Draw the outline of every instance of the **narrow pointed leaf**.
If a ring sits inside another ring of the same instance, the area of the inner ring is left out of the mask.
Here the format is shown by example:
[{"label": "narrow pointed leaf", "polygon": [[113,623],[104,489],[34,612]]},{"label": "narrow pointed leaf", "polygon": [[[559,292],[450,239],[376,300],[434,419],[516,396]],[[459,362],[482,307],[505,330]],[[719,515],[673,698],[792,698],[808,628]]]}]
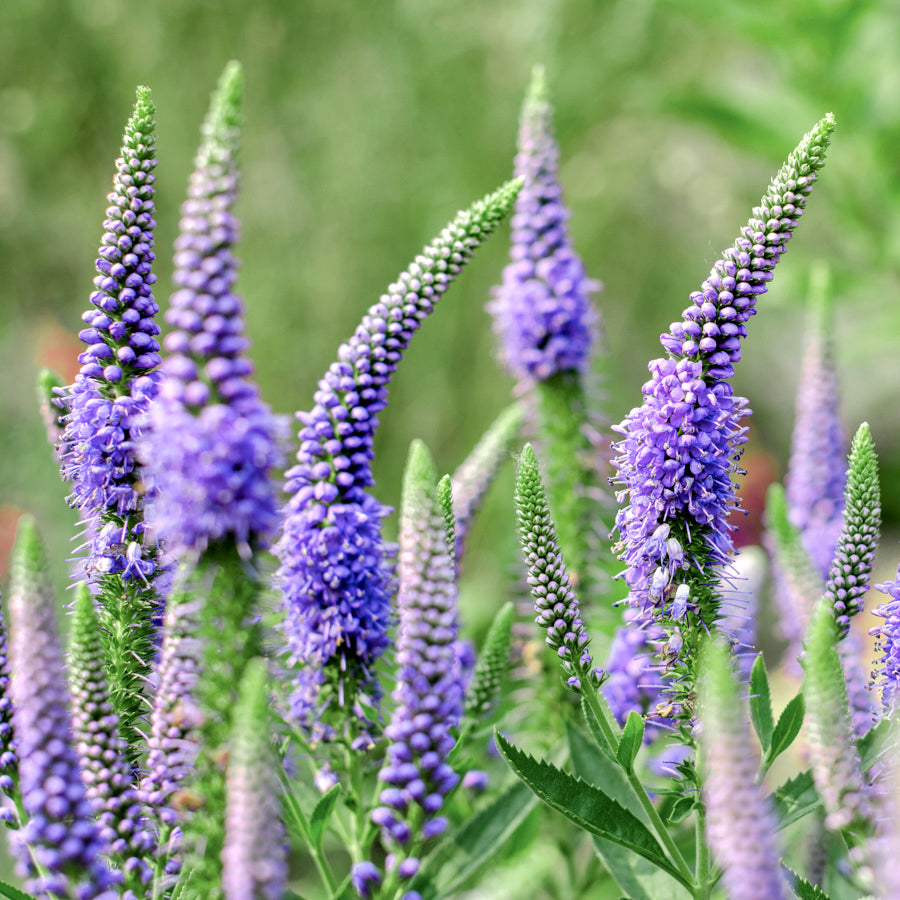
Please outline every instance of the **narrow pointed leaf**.
[{"label": "narrow pointed leaf", "polygon": [[793,893],[801,900],[831,900],[830,896],[817,886],[811,883],[801,876],[792,870],[787,868],[794,880],[791,886]]},{"label": "narrow pointed leaf", "polygon": [[754,663],[751,672],[749,705],[752,724],[760,742],[764,757],[768,756],[772,742],[774,724],[770,692],[767,674],[762,655],[758,655]]},{"label": "narrow pointed leaf", "polygon": [[593,710],[583,697],[581,704],[585,721],[591,734],[602,751],[611,759],[615,759],[616,753],[616,748],[609,743]]},{"label": "narrow pointed leaf", "polygon": [[674,900],[690,900],[691,894],[679,883],[647,860],[628,851],[614,842],[597,836],[593,836],[595,850],[603,863],[618,885],[630,900],[659,900],[663,898]]},{"label": "narrow pointed leaf", "polygon": [[775,790],[773,796],[781,830],[817,809],[821,807],[821,799],[816,791],[812,775],[808,769],[786,782]]},{"label": "narrow pointed leaf", "polygon": [[323,838],[341,792],[341,784],[335,784],[320,798],[313,811],[309,823],[309,839],[315,848],[320,849]]},{"label": "narrow pointed leaf", "polygon": [[33,896],[5,882],[0,882],[0,897],[5,898],[5,900],[36,900]]},{"label": "narrow pointed leaf", "polygon": [[885,750],[885,741],[891,737],[891,719],[883,718],[856,742],[861,762],[862,772],[868,772]]},{"label": "narrow pointed leaf", "polygon": [[590,833],[611,840],[640,855],[688,886],[682,877],[665,856],[658,842],[645,825],[625,808],[598,789],[546,762],[537,760],[517,748],[495,730],[495,740],[500,753],[518,776],[548,805]]},{"label": "narrow pointed leaf", "polygon": [[644,721],[640,715],[632,710],[629,714],[616,753],[616,758],[620,765],[628,772],[632,771],[634,761],[642,745],[644,732]]},{"label": "narrow pointed leaf", "polygon": [[799,733],[804,721],[805,709],[805,701],[802,693],[798,693],[786,705],[780,716],[772,734],[771,743],[766,753],[766,767],[792,744]]}]

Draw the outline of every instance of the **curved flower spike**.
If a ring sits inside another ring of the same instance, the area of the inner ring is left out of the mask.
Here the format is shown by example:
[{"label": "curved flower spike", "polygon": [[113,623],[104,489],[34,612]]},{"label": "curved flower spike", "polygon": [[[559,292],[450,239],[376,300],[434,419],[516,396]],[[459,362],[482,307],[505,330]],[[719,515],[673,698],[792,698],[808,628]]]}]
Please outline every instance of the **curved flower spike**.
[{"label": "curved flower spike", "polygon": [[[729,563],[733,551],[728,516],[737,503],[732,478],[747,434],[740,421],[747,412],[747,400],[735,396],[729,380],[740,357],[740,347],[759,295],[765,292],[817,179],[834,126],[834,118],[829,114],[808,133],[787,159],[733,246],[725,251],[682,316],[660,340],[670,356],[650,362],[651,379],[643,386],[644,402],[616,428],[624,437],[617,443],[616,481],[623,486],[618,498],[626,503],[615,517],[630,603],[644,616],[671,628],[678,624],[672,614],[672,601],[681,585],[688,584],[687,612],[708,627],[720,617],[714,585],[716,575]],[[681,659],[688,659],[703,628],[685,642]]]},{"label": "curved flower spike", "polygon": [[295,717],[317,736],[331,736],[333,727],[319,720],[319,713],[333,696],[337,709],[352,707],[359,689],[377,693],[370,671],[386,647],[392,584],[391,549],[381,539],[381,521],[390,511],[366,491],[375,482],[372,474],[373,442],[379,414],[386,406],[390,381],[412,337],[472,255],[508,212],[521,185],[514,180],[458,215],[423,251],[364,317],[350,340],[339,348],[337,358],[319,384],[312,411],[297,413],[302,424],[297,464],[287,472],[289,498],[281,537],[274,549],[281,562],[277,577],[284,593],[285,629],[290,659],[301,667],[292,704]]}]

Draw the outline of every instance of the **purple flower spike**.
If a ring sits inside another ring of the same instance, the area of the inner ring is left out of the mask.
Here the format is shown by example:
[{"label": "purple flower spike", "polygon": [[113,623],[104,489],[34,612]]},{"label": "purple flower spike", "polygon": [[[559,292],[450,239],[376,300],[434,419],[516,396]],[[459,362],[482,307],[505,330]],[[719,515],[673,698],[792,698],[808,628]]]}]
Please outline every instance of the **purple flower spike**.
[{"label": "purple flower spike", "polygon": [[810,330],[796,398],[796,412],[788,473],[785,477],[785,490],[790,520],[801,532],[804,547],[823,578],[827,578],[842,524],[847,466],[848,437],[839,408],[838,380],[833,355],[833,340],[825,302],[820,299],[812,308]]},{"label": "purple flower spike", "polygon": [[[740,420],[748,413],[746,399],[735,396],[729,380],[740,357],[740,344],[759,295],[765,292],[816,181],[835,122],[829,114],[803,139],[775,178],[734,245],[725,251],[679,321],[660,339],[669,356],[649,363],[652,378],[643,386],[644,402],[615,429],[622,434],[614,464],[622,488],[618,500],[627,502],[618,512],[615,523],[620,535],[619,554],[628,567],[624,575],[631,603],[642,615],[674,628],[687,613],[708,627],[720,616],[710,580],[728,564],[733,551],[728,515],[738,504],[732,479],[747,433]],[[684,659],[693,648],[686,642]]]},{"label": "purple flower spike", "polygon": [[704,649],[700,720],[702,728],[700,736],[704,754],[703,797],[707,807],[707,838],[711,849],[722,869],[724,886],[730,900],[777,900],[788,895],[780,873],[779,850],[776,843],[777,823],[768,799],[763,796],[755,780],[758,764],[748,724],[745,704],[740,701],[737,684],[731,670],[728,651],[724,645],[716,643]]},{"label": "purple flower spike", "polygon": [[88,897],[110,900],[119,894],[112,886],[121,881],[121,873],[111,871],[101,858],[110,849],[92,819],[93,808],[82,783],[77,755],[73,746],[70,696],[64,677],[64,662],[55,620],[56,601],[46,581],[46,562],[32,518],[21,518],[10,569],[10,652],[13,717],[19,760],[20,788],[27,821],[13,842],[14,855],[18,857],[21,874],[26,878],[25,890],[40,895],[51,894],[72,900]]},{"label": "purple flower spike", "polygon": [[381,540],[381,521],[390,511],[366,491],[374,484],[371,465],[378,415],[386,406],[390,381],[412,337],[459,272],[512,206],[521,183],[511,182],[461,214],[423,251],[366,315],[349,341],[339,348],[338,357],[319,384],[312,411],[297,413],[302,424],[297,464],[287,472],[289,494],[282,535],[274,550],[282,562],[277,575],[285,596],[285,632],[291,661],[301,667],[292,703],[294,716],[318,737],[330,737],[334,728],[320,720],[321,709],[333,699],[337,714],[353,703],[360,688],[376,693],[371,667],[386,648],[393,578],[391,560],[394,551]]},{"label": "purple flower spike", "polygon": [[288,873],[286,836],[280,816],[279,787],[270,741],[267,676],[265,663],[257,658],[249,663],[244,673],[229,746],[226,793],[226,836],[222,853],[223,871],[222,882],[225,900],[282,900]]},{"label": "purple flower spike", "polygon": [[154,839],[146,824],[138,795],[132,784],[132,768],[126,757],[126,747],[119,735],[118,718],[111,704],[107,685],[99,623],[94,607],[94,600],[86,585],[81,584],[71,621],[69,675],[73,706],[72,723],[75,746],[87,795],[93,806],[102,837],[109,845],[112,856],[126,871],[126,886],[137,891],[153,875],[144,858],[154,846]]},{"label": "purple flower spike", "polygon": [[13,709],[11,694],[6,628],[1,610],[0,613],[0,796],[0,822],[13,823],[19,821],[16,806],[16,799],[18,795],[18,770],[13,723]]},{"label": "purple flower spike", "polygon": [[67,412],[60,446],[62,475],[72,483],[72,501],[90,527],[91,545],[86,570],[89,578],[120,573],[125,580],[148,581],[156,570],[156,546],[144,546],[143,513],[145,497],[139,487],[140,475],[134,449],[142,418],[156,394],[159,378],[159,327],[154,320],[158,309],[151,289],[157,277],[152,273],[154,230],[155,111],[148,88],[139,87],[133,115],[127,124],[104,224],[105,230],[96,263],[95,291],[91,295],[92,308],[82,315],[87,327],[78,335],[88,348],[78,357],[82,370],[60,404]]},{"label": "purple flower spike", "polygon": [[175,328],[164,343],[169,354],[162,367],[164,379],[156,402],[152,405],[141,451],[156,495],[148,512],[151,525],[176,556],[197,556],[210,544],[231,536],[246,554],[254,544],[264,543],[277,524],[276,503],[269,473],[281,460],[276,445],[277,424],[250,378],[254,367],[244,353],[249,343],[243,335],[243,305],[232,290],[238,266],[231,249],[238,239],[238,222],[231,210],[237,196],[239,173],[237,159],[241,122],[242,74],[236,62],[225,69],[203,128],[204,140],[196,158],[176,244],[174,281],[177,287],[165,320]]},{"label": "purple flower spike", "polygon": [[396,641],[396,686],[392,696],[396,705],[385,734],[390,742],[379,778],[390,786],[381,792],[381,800],[395,811],[388,818],[381,814],[383,840],[397,852],[399,878],[410,878],[418,869],[418,860],[399,851],[411,841],[415,844],[438,832],[430,827],[446,796],[457,784],[460,776],[445,762],[456,741],[451,733],[463,713],[463,691],[455,645],[458,631],[454,561],[447,543],[443,514],[436,493],[437,480],[430,454],[423,443],[416,441],[412,445],[405,475],[400,530],[399,585],[399,623]]},{"label": "purple flower spike", "polygon": [[564,370],[586,371],[589,363],[590,349],[599,322],[588,296],[601,288],[599,283],[587,277],[580,257],[573,251],[566,223],[570,215],[563,204],[558,178],[558,147],[553,136],[552,113],[542,67],[535,69],[521,117],[515,173],[525,180],[511,220],[512,232],[511,262],[504,268],[502,284],[493,290],[494,299],[488,305],[500,343],[500,354],[513,376],[522,381],[543,381]]}]

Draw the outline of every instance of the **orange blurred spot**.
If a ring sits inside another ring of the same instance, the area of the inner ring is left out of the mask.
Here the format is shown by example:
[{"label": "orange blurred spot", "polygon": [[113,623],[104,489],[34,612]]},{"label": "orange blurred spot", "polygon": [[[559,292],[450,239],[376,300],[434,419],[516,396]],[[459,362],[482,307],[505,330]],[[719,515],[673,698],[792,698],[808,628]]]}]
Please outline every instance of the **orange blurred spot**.
[{"label": "orange blurred spot", "polygon": [[33,331],[35,362],[37,368],[48,368],[60,375],[67,385],[73,383],[80,368],[77,357],[84,349],[84,345],[70,329],[64,327],[55,319],[45,317],[37,323]]},{"label": "orange blurred spot", "polygon": [[18,520],[24,514],[24,510],[12,505],[2,505],[0,509],[0,578],[5,578],[8,571],[9,556],[14,542]]}]

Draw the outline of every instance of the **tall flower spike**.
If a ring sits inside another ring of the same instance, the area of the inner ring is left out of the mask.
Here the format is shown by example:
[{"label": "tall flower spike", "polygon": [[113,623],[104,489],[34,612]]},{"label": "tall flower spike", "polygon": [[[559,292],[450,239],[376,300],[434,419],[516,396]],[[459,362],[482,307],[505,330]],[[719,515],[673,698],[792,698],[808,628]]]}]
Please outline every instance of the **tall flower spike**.
[{"label": "tall flower spike", "polygon": [[288,873],[286,836],[280,816],[279,786],[274,755],[271,744],[266,665],[258,658],[249,663],[245,670],[235,711],[227,767],[225,842],[223,850],[223,889],[226,900],[282,900]]},{"label": "tall flower spike", "polygon": [[182,215],[175,257],[175,290],[165,320],[175,328],[164,341],[169,355],[162,366],[164,380],[151,411],[141,451],[156,495],[148,511],[150,524],[176,557],[199,555],[209,544],[232,536],[246,556],[253,545],[265,543],[277,524],[275,493],[269,474],[281,460],[276,445],[277,424],[250,378],[254,367],[244,353],[249,343],[243,335],[243,305],[232,289],[238,272],[232,249],[238,239],[239,224],[231,209],[237,198],[239,175],[237,158],[241,127],[242,72],[237,62],[226,67],[211,102]]},{"label": "tall flower spike", "polygon": [[603,672],[593,666],[588,648],[590,637],[581,619],[578,601],[573,591],[559,547],[535,453],[528,443],[520,456],[516,488],[516,502],[518,523],[538,625],[546,630],[546,643],[557,652],[570,689],[581,692],[584,680],[595,687],[599,686]]},{"label": "tall flower spike", "polygon": [[817,179],[835,122],[829,114],[810,131],[786,160],[734,245],[725,251],[679,321],[660,339],[669,356],[649,363],[652,378],[643,386],[644,402],[616,428],[624,437],[616,444],[616,481],[622,485],[616,524],[620,536],[619,555],[628,568],[624,574],[631,605],[671,630],[688,617],[701,627],[681,629],[686,636],[680,660],[689,660],[701,635],[719,616],[715,587],[717,575],[728,565],[733,551],[728,516],[737,503],[732,477],[747,433],[740,420],[747,412],[747,400],[735,396],[729,380],[740,357],[740,344],[759,295],[765,292]]},{"label": "tall flower spike", "polygon": [[820,269],[814,271],[807,343],[796,399],[796,410],[789,465],[785,480],[786,497],[791,522],[801,531],[804,546],[823,578],[827,577],[842,524],[848,438],[839,407],[838,379],[833,356],[833,340],[825,281],[827,273]]},{"label": "tall flower spike", "polygon": [[572,247],[566,223],[570,213],[564,208],[558,177],[559,151],[553,135],[552,110],[542,67],[535,67],[522,111],[515,170],[525,181],[512,218],[511,262],[504,268],[502,285],[494,289],[494,300],[488,304],[500,342],[500,356],[519,383],[519,393],[532,386],[536,426],[546,470],[547,486],[560,542],[574,584],[584,585],[588,575],[589,534],[608,531],[608,526],[598,527],[588,494],[597,490],[597,472],[584,381],[589,372],[593,345],[599,333],[599,317],[589,298],[601,285],[587,277],[582,262]]},{"label": "tall flower spike", "polygon": [[750,732],[746,705],[741,699],[726,646],[718,641],[710,641],[703,650],[700,668],[700,740],[704,765],[703,798],[707,808],[707,839],[714,856],[723,871],[723,883],[730,900],[775,900],[789,896],[780,873],[780,852],[776,842],[777,822],[771,805],[756,782],[758,762]]},{"label": "tall flower spike", "polygon": [[72,483],[71,501],[82,517],[90,551],[83,567],[87,578],[97,590],[111,692],[132,762],[136,762],[141,742],[140,720],[145,708],[143,691],[153,650],[154,630],[152,618],[159,602],[153,583],[160,570],[156,544],[145,534],[144,509],[147,496],[135,447],[142,433],[143,418],[158,390],[160,362],[156,303],[151,289],[157,277],[152,273],[154,230],[155,110],[148,87],[138,87],[135,109],[127,124],[106,215],[89,310],[82,317],[87,327],[78,335],[88,348],[78,357],[82,367],[74,383],[56,402],[64,411],[65,427],[58,446],[63,477]]},{"label": "tall flower spike", "polygon": [[843,522],[825,590],[825,597],[833,609],[839,637],[845,636],[849,629],[850,618],[862,609],[862,601],[868,589],[872,566],[879,539],[881,516],[878,464],[868,425],[863,423],[853,438],[848,465]]},{"label": "tall flower spike", "polygon": [[[417,873],[419,861],[413,853],[422,841],[441,834],[448,820],[438,814],[448,792],[454,788],[460,778],[446,760],[456,741],[451,732],[463,715],[463,689],[456,652],[457,620],[455,572],[451,552],[447,545],[444,520],[436,492],[436,475],[432,459],[423,442],[413,441],[404,480],[400,528],[399,576],[399,622],[396,640],[396,686],[392,695],[396,705],[385,734],[389,742],[379,780],[384,786],[379,795],[381,805],[373,811],[372,820],[381,828],[384,841],[393,852],[386,877],[403,882]],[[384,896],[392,896],[386,884]]]},{"label": "tall flower spike", "polygon": [[860,760],[855,746],[846,685],[836,645],[837,635],[830,604],[824,598],[815,609],[805,645],[803,692],[806,702],[809,746],[813,777],[826,813],[825,824],[829,830],[840,830],[855,824],[872,822],[872,812],[870,800],[860,768]]},{"label": "tall flower spike", "polygon": [[569,217],[558,181],[558,148],[553,135],[552,111],[543,70],[536,66],[521,117],[515,173],[524,180],[511,221],[512,231],[511,262],[504,268],[502,285],[494,289],[494,300],[488,305],[500,343],[500,354],[513,376],[525,382],[546,380],[561,371],[587,371],[592,341],[598,322],[588,296],[601,286],[587,277],[581,260],[572,248],[566,223]]},{"label": "tall flower spike", "polygon": [[423,251],[364,317],[350,340],[339,348],[338,357],[319,384],[312,411],[297,413],[302,424],[297,464],[287,472],[289,497],[281,537],[274,550],[282,562],[277,576],[284,593],[286,638],[291,661],[301,666],[292,705],[295,717],[318,735],[330,735],[332,726],[319,720],[319,711],[334,697],[338,707],[353,703],[359,688],[375,692],[370,669],[386,647],[392,585],[391,550],[381,538],[381,521],[390,511],[366,491],[374,484],[371,465],[378,415],[386,406],[391,378],[412,337],[464,265],[510,210],[521,183],[512,181],[459,215]]},{"label": "tall flower spike", "polygon": [[71,621],[68,679],[73,701],[72,726],[75,745],[88,798],[92,801],[102,838],[108,843],[112,857],[125,872],[127,888],[139,894],[152,873],[145,859],[154,844],[153,836],[146,825],[137,792],[132,785],[132,768],[126,757],[126,747],[119,735],[118,718],[111,704],[104,666],[101,631],[92,596],[85,584],[80,584]]},{"label": "tall flower spike", "polygon": [[120,873],[110,871],[101,857],[110,850],[92,819],[92,807],[82,784],[77,755],[72,744],[71,698],[65,681],[63,656],[55,619],[56,602],[47,582],[45,559],[33,519],[25,515],[20,521],[10,567],[10,652],[13,717],[19,760],[20,789],[27,823],[15,836],[13,850],[26,881],[26,890],[42,896],[48,894],[73,900],[89,897],[111,900],[119,894],[112,886],[122,880]]},{"label": "tall flower spike", "polygon": [[486,492],[519,434],[522,423],[522,409],[519,403],[506,408],[490,426],[467,457],[452,475],[452,489],[455,523],[455,536],[457,568],[464,551],[466,537]]}]

